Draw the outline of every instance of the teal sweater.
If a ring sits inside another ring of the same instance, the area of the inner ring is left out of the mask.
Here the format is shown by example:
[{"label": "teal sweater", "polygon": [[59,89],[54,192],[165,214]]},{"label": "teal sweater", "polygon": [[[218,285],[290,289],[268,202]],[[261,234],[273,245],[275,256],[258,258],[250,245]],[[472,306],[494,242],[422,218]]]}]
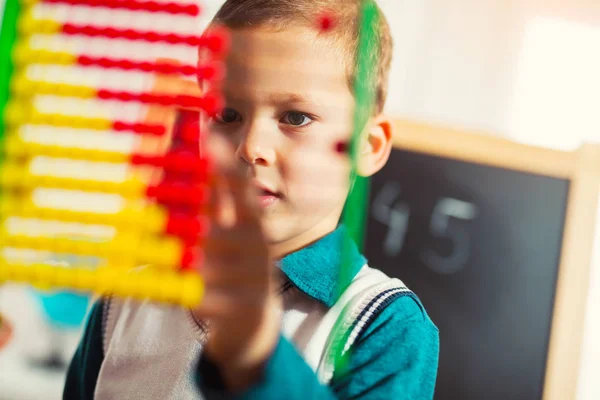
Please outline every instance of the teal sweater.
[{"label": "teal sweater", "polygon": [[[393,297],[362,333],[352,348],[347,369],[336,372],[329,386],[322,385],[313,371],[307,364],[289,340],[281,336],[278,345],[266,365],[260,380],[245,392],[234,397],[225,390],[217,368],[206,357],[201,357],[194,373],[200,391],[207,400],[225,398],[229,399],[286,400],[366,399],[429,400],[433,398],[438,363],[439,343],[438,330],[429,318],[418,298],[413,295]],[[338,268],[341,258],[339,242],[343,236],[342,227],[312,245],[285,257],[279,265],[293,286],[329,307],[335,303],[335,286],[338,276]],[[92,308],[83,337],[70,365],[63,395],[64,399],[93,399],[96,382],[104,357],[102,344],[103,340],[103,306],[101,300]],[[365,258],[354,249],[351,268],[354,275],[365,264]]]}]

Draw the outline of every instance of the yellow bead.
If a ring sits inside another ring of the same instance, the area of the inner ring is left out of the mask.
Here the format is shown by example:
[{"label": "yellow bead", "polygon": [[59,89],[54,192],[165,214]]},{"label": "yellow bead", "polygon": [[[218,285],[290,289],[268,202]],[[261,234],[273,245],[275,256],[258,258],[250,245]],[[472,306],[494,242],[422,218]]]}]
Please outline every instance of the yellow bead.
[{"label": "yellow bead", "polygon": [[23,44],[19,44],[13,48],[13,60],[14,64],[21,66],[25,64],[31,63],[33,53],[29,47]]},{"label": "yellow bead", "polygon": [[99,130],[110,130],[110,129],[112,125],[111,121],[105,119],[99,118],[90,118],[85,120],[85,125],[88,129]]},{"label": "yellow bead", "polygon": [[57,21],[49,19],[42,19],[35,21],[37,25],[35,29],[36,32],[48,34],[54,34],[59,33],[62,27],[61,23]]},{"label": "yellow bead", "polygon": [[4,113],[4,119],[5,123],[11,126],[16,126],[25,124],[30,113],[28,109],[17,103],[11,102],[6,106]]},{"label": "yellow bead", "polygon": [[52,89],[49,83],[44,81],[37,81],[29,80],[28,84],[31,85],[30,93],[28,94],[53,94],[54,91]]},{"label": "yellow bead", "polygon": [[181,243],[177,239],[171,238],[166,238],[163,244],[161,251],[161,261],[163,265],[171,267],[178,267],[181,260],[182,255],[183,251],[183,247]]},{"label": "yellow bead", "polygon": [[22,181],[24,175],[24,171],[23,167],[18,166],[12,163],[6,163],[0,166],[0,183],[3,186],[13,187]]},{"label": "yellow bead", "polygon": [[180,304],[185,307],[192,308],[197,307],[200,303],[203,296],[204,291],[204,287],[203,282],[200,276],[196,273],[184,273],[183,276],[183,281],[181,289],[180,298]]},{"label": "yellow bead", "polygon": [[6,216],[15,213],[17,209],[16,204],[12,198],[8,196],[4,196],[0,197],[0,215],[2,216]]},{"label": "yellow bead", "polygon": [[37,281],[43,283],[48,284],[52,279],[54,275],[53,271],[51,266],[43,264],[38,264],[31,267],[35,270],[32,271],[34,276]]},{"label": "yellow bead", "polygon": [[[72,85],[56,85],[62,87],[68,92],[70,96],[82,98],[95,98],[97,94],[97,89],[92,87]],[[60,88],[59,91],[64,89]]]},{"label": "yellow bead", "polygon": [[27,12],[21,16],[18,22],[18,31],[24,35],[29,35],[35,30],[37,21],[33,18],[31,11],[30,11],[28,12]]},{"label": "yellow bead", "polygon": [[158,288],[160,292],[160,297],[162,301],[169,303],[178,303],[180,290],[181,290],[181,279],[172,272],[169,272],[160,274],[160,284]]},{"label": "yellow bead", "polygon": [[30,80],[23,76],[14,77],[11,84],[11,89],[16,96],[27,97],[31,96],[36,92],[37,87],[36,83]]},{"label": "yellow bead", "polygon": [[40,1],[38,0],[20,0],[22,6],[27,7],[31,6],[32,5],[36,4]]},{"label": "yellow bead", "polygon": [[8,276],[8,266],[3,262],[1,263],[0,264],[0,282],[8,280],[7,278]]},{"label": "yellow bead", "polygon": [[57,266],[55,269],[55,278],[56,286],[60,288],[68,288],[72,287],[75,280],[73,271],[67,267]]},{"label": "yellow bead", "polygon": [[133,289],[132,297],[139,299],[144,299],[148,298],[153,284],[152,280],[154,275],[150,274],[146,271],[133,271],[129,274],[128,278],[135,282]]},{"label": "yellow bead", "polygon": [[104,267],[97,269],[95,291],[102,294],[109,294],[114,293],[115,283],[117,276],[115,269],[108,267]]},{"label": "yellow bead", "polygon": [[4,144],[4,149],[6,154],[13,156],[20,156],[26,153],[26,145],[16,136],[11,136],[6,138]]},{"label": "yellow bead", "polygon": [[158,232],[162,233],[166,228],[168,217],[167,213],[163,210],[157,207],[152,206],[147,208],[144,214],[146,218],[143,218],[141,222],[146,224],[147,229],[151,232]]},{"label": "yellow bead", "polygon": [[52,55],[56,62],[63,65],[71,65],[75,64],[77,60],[77,56],[74,54],[66,52],[56,52],[52,54]]},{"label": "yellow bead", "polygon": [[95,271],[85,268],[78,268],[76,276],[75,285],[78,288],[83,291],[90,291],[94,290],[96,277]]}]

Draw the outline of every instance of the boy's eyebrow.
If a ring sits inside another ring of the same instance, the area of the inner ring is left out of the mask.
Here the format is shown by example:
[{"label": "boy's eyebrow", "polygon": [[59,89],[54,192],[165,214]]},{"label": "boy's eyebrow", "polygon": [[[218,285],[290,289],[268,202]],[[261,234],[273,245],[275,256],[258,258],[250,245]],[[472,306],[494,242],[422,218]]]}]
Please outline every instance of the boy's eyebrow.
[{"label": "boy's eyebrow", "polygon": [[274,103],[304,103],[317,104],[317,102],[309,96],[305,96],[295,93],[287,92],[289,93],[274,93],[270,94],[267,98],[269,102]]},{"label": "boy's eyebrow", "polygon": [[[292,92],[264,93],[256,93],[255,90],[254,95],[258,94],[259,97],[264,99],[265,102],[272,104],[292,103],[301,104],[308,104],[317,106],[322,105],[322,101],[318,101],[314,96]],[[226,89],[222,89],[222,92],[225,98],[234,101],[244,102],[249,99],[238,91],[231,91]]]}]

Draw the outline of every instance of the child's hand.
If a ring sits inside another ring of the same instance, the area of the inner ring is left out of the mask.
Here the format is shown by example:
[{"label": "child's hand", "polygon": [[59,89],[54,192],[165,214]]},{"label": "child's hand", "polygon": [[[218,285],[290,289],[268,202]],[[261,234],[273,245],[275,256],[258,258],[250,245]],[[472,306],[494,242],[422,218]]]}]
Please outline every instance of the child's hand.
[{"label": "child's hand", "polygon": [[217,365],[230,390],[243,389],[257,379],[263,365],[276,346],[279,336],[279,300],[273,289],[275,268],[269,256],[267,245],[262,232],[257,197],[252,194],[254,188],[237,167],[233,150],[223,138],[216,135],[210,141],[211,156],[216,163],[215,180],[211,192],[211,229],[204,246],[205,261],[199,270],[205,281],[206,289],[202,304],[195,311],[196,316],[209,321],[208,338],[204,350],[206,356]]}]

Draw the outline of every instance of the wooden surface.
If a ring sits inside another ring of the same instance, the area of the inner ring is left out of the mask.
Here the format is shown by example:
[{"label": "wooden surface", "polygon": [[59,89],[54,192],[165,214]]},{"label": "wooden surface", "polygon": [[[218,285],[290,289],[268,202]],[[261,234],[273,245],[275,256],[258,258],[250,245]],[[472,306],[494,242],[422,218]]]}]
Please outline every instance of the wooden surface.
[{"label": "wooden surface", "polygon": [[556,295],[552,329],[550,339],[544,389],[544,400],[553,400],[576,399],[586,311],[595,229],[596,216],[599,199],[600,181],[600,145],[584,145],[577,153],[576,167],[571,178],[571,187],[568,202]]},{"label": "wooden surface", "polygon": [[395,123],[395,134],[393,142],[395,148],[419,152],[492,166],[506,168],[558,178],[568,178],[573,174],[577,161],[577,154],[572,152],[559,151],[521,144],[506,139],[475,132],[468,132],[422,123],[397,119]]}]

